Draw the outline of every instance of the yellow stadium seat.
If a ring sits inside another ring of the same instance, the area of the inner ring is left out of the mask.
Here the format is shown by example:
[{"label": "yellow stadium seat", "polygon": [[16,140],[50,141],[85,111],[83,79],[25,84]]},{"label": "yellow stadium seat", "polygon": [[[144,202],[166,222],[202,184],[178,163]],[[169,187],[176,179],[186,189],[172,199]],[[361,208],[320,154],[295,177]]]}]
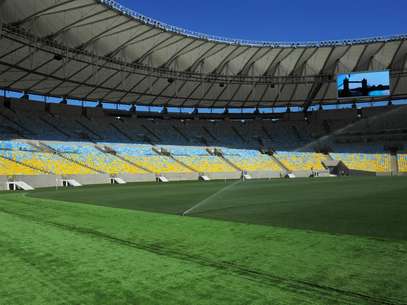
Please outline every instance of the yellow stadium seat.
[{"label": "yellow stadium seat", "polygon": [[334,153],[331,154],[334,159],[342,161],[349,169],[365,171],[376,172],[391,172],[391,162],[390,155],[386,154],[376,154],[354,153]]},{"label": "yellow stadium seat", "polygon": [[176,157],[181,161],[186,164],[200,173],[217,173],[236,172],[236,169],[234,168],[219,157],[215,156],[199,156],[182,156]]},{"label": "yellow stadium seat", "polygon": [[307,171],[312,169],[315,170],[323,170],[325,169],[322,162],[328,158],[323,154],[319,153],[287,152],[278,152],[275,156],[286,168],[292,171]]}]

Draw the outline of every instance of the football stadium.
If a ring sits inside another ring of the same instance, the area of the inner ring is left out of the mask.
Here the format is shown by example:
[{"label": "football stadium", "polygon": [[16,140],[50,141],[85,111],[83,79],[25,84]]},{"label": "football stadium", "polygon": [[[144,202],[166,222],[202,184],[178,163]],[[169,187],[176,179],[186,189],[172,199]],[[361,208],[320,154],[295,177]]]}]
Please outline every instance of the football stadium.
[{"label": "football stadium", "polygon": [[231,39],[204,34],[169,25],[138,13],[113,0],[0,0],[0,305],[84,304],[211,305],[253,304],[316,305],[400,305],[407,304],[407,35],[312,42],[274,42]]}]

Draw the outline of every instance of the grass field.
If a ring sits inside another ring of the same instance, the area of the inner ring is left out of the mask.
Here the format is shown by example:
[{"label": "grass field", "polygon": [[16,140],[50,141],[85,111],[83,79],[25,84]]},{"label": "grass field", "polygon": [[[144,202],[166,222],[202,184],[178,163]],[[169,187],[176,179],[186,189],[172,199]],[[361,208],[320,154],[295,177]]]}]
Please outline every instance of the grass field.
[{"label": "grass field", "polygon": [[[64,190],[47,189],[26,193],[4,193],[0,195],[0,304],[149,304],[153,305],[170,304],[294,304],[407,304],[407,178],[399,177],[310,179],[237,182],[190,182],[163,184],[132,184],[121,186],[95,186]],[[179,215],[195,206],[186,218]]]}]

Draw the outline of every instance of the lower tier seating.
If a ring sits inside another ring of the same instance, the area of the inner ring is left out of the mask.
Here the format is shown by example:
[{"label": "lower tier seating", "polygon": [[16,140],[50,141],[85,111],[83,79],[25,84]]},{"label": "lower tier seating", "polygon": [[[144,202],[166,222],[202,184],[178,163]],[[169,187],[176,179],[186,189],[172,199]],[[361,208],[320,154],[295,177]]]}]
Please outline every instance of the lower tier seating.
[{"label": "lower tier seating", "polygon": [[376,172],[391,172],[391,165],[390,156],[386,154],[377,154],[355,153],[332,153],[331,155],[335,160],[342,161],[349,169],[365,171]]},{"label": "lower tier seating", "polygon": [[104,153],[100,153],[94,154],[90,153],[88,154],[70,154],[64,155],[69,158],[81,164],[87,165],[91,168],[104,173],[111,174],[127,173],[134,174],[143,174],[148,173],[142,169],[120,159],[112,155]]},{"label": "lower tier seating", "polygon": [[213,173],[232,172],[236,172],[236,169],[234,168],[219,157],[215,156],[180,156],[176,158],[181,161],[195,170],[200,173]]},{"label": "lower tier seating", "polygon": [[399,170],[400,172],[407,173],[407,154],[399,154],[398,156],[398,160]]},{"label": "lower tier seating", "polygon": [[120,159],[113,155],[100,151],[91,144],[83,143],[71,143],[67,144],[59,143],[50,143],[49,146],[56,150],[67,158],[77,163],[79,167],[87,168],[86,166],[97,171],[110,174],[128,173],[133,174],[143,174],[147,173],[146,171]]},{"label": "lower tier seating", "polygon": [[[145,144],[107,143],[95,146],[95,144],[88,142],[57,142],[47,141],[36,144],[28,144],[23,140],[6,140],[0,142],[0,175],[36,175],[46,173],[50,173],[58,175],[79,175],[94,174],[98,172],[116,175],[121,173],[138,174],[152,173],[156,174],[197,172],[202,173],[217,173],[236,172],[239,168],[246,171],[268,171],[281,172],[280,164],[271,157],[252,149],[241,149],[219,148],[225,158],[210,155],[205,147],[171,146],[164,147],[173,154],[175,157],[159,155],[156,149],[151,145]],[[391,172],[391,160],[389,155],[384,153],[331,153],[332,157],[345,163],[350,169],[377,172]],[[275,156],[288,170],[293,171],[324,170],[323,161],[328,158],[323,154],[307,152],[296,152],[278,151]],[[398,158],[400,172],[407,172],[407,154],[400,154]],[[112,150],[106,153],[108,147]]]},{"label": "lower tier seating", "polygon": [[155,155],[157,156],[134,156],[122,155],[125,159],[130,161],[145,168],[151,172],[156,174],[173,173],[189,173],[192,171],[187,168],[183,166],[171,158],[170,157]]},{"label": "lower tier seating", "polygon": [[275,157],[288,169],[292,171],[299,171],[320,170],[324,170],[323,161],[328,158],[323,154],[318,153],[298,152],[286,152],[278,151]]},{"label": "lower tier seating", "polygon": [[0,157],[0,176],[6,176],[27,175],[38,175],[42,172],[31,168],[12,161]]},{"label": "lower tier seating", "polygon": [[263,155],[259,153],[257,153],[251,156],[229,156],[227,157],[230,161],[239,166],[242,170],[249,171],[272,171],[279,172],[282,170],[279,166],[271,157],[267,155]]},{"label": "lower tier seating", "polygon": [[[13,150],[9,151],[2,150],[0,154],[11,160],[14,160],[17,164],[19,163],[25,165],[30,168],[38,169],[40,173],[51,173],[59,175],[87,174],[91,174],[95,172],[85,167],[83,167],[73,162],[67,160],[53,153],[48,153],[37,151],[17,151]],[[21,170],[23,171],[16,173],[19,174],[25,174],[25,170]]]}]

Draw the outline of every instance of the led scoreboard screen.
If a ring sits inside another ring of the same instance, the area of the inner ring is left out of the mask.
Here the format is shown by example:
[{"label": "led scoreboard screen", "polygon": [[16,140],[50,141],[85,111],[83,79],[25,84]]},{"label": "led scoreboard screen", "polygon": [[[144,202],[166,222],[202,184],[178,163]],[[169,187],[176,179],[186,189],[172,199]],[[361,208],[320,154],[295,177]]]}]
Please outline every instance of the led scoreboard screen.
[{"label": "led scoreboard screen", "polygon": [[390,95],[390,71],[382,71],[378,72],[359,72],[347,74],[337,74],[337,90],[339,98],[362,97],[384,97]]}]

